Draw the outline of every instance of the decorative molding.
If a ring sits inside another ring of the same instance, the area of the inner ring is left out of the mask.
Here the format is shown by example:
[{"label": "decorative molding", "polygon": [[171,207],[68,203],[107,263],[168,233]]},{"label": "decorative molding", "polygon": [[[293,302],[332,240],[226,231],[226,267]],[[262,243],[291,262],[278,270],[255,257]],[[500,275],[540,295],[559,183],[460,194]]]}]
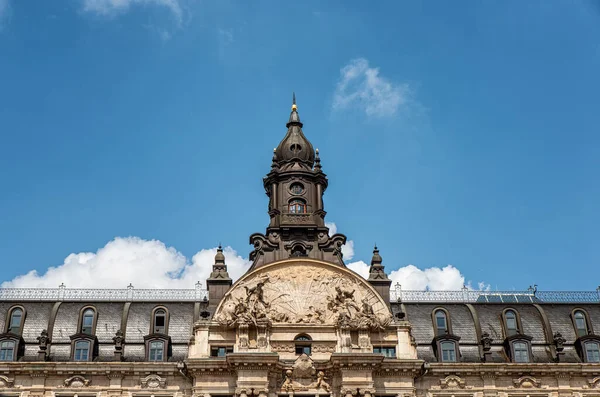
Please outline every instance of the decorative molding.
[{"label": "decorative molding", "polygon": [[165,388],[167,383],[165,378],[163,378],[158,375],[154,374],[151,374],[147,376],[140,379],[140,383],[142,387],[143,388],[156,389],[161,388]]},{"label": "decorative molding", "polygon": [[588,380],[589,389],[590,388],[600,388],[600,376],[599,376]]},{"label": "decorative molding", "polygon": [[440,387],[443,389],[449,388],[452,389],[456,388],[465,389],[466,385],[466,382],[458,376],[454,375],[450,375],[441,380],[440,378]]},{"label": "decorative molding", "polygon": [[81,387],[87,387],[91,384],[91,380],[87,379],[82,376],[78,375],[76,375],[71,377],[64,380],[63,382],[63,386],[66,387],[78,388]]},{"label": "decorative molding", "polygon": [[10,388],[14,387],[14,378],[8,378],[7,376],[1,375],[0,376],[0,386],[3,387]]},{"label": "decorative molding", "polygon": [[515,388],[539,388],[541,385],[541,381],[531,376],[523,376],[517,379],[513,379],[513,383]]}]

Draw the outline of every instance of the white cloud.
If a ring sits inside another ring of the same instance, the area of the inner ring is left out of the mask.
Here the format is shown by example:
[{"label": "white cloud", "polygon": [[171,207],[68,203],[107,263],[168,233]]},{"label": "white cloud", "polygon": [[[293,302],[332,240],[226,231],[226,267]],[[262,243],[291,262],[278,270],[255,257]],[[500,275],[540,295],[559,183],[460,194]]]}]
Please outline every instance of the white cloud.
[{"label": "white cloud", "polygon": [[[157,240],[146,240],[136,237],[117,237],[95,252],[72,253],[65,258],[63,264],[49,268],[43,275],[33,271],[2,283],[0,287],[5,288],[45,287],[54,288],[63,283],[70,288],[125,288],[130,282],[137,288],[193,288],[196,282],[200,281],[204,285],[211,272],[217,248],[203,249],[196,253],[190,260],[177,250]],[[411,265],[391,271],[388,265],[389,278],[393,281],[392,288],[397,283],[401,284],[403,290],[460,290],[465,283],[465,278],[458,269],[450,265],[442,268],[432,267],[423,270]],[[243,257],[230,247],[225,247],[224,252],[230,276],[235,280],[245,273],[251,264],[248,258]],[[368,279],[369,265],[363,261],[350,262],[346,266],[363,277]],[[354,254],[353,241],[349,240],[343,249],[345,259],[351,259]],[[332,235],[337,229],[335,223],[327,223]],[[479,289],[490,288],[484,284],[479,282]]]},{"label": "white cloud", "polygon": [[178,25],[181,25],[183,20],[183,12],[179,0],[83,0],[83,12],[89,12],[104,16],[111,16],[120,13],[126,12],[132,5],[153,5],[165,7],[171,12],[177,22]]},{"label": "white cloud", "polygon": [[[351,260],[354,256],[354,244],[353,240],[348,240],[345,242],[347,243],[342,246],[342,252],[343,258],[346,262],[346,260]],[[326,221],[325,226],[329,228],[329,235],[332,236],[337,233],[337,227],[335,223],[331,222],[327,222]]]},{"label": "white cloud", "polygon": [[370,67],[368,60],[361,58],[352,60],[340,70],[340,79],[336,87],[333,100],[333,106],[334,110],[339,110],[351,107],[357,107],[364,111],[368,116],[379,117],[390,116],[396,114],[400,107],[407,103],[409,92],[408,85],[395,84],[379,74],[379,69],[374,67]]},{"label": "white cloud", "polygon": [[[204,249],[195,254],[190,261],[173,247],[168,247],[158,240],[144,240],[137,237],[121,238],[117,237],[95,252],[73,253],[66,257],[62,265],[49,268],[43,275],[33,271],[9,281],[2,283],[1,287],[56,287],[62,283],[71,288],[125,288],[130,281],[136,288],[192,288],[196,282],[200,281],[204,284],[212,269],[217,248]],[[238,255],[235,250],[227,246],[224,250],[230,276],[236,280],[246,271],[250,264],[249,260]]]}]

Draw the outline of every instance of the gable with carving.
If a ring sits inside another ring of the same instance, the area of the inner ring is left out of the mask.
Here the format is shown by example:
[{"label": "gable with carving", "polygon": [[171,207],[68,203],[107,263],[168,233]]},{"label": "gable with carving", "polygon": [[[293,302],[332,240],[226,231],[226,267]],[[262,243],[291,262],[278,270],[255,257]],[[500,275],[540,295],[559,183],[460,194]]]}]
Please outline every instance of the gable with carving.
[{"label": "gable with carving", "polygon": [[243,276],[226,295],[216,310],[215,319],[223,325],[231,327],[243,324],[254,325],[270,325],[274,323],[327,325],[366,329],[381,329],[388,325],[391,320],[391,315],[385,302],[363,278],[345,268],[325,262],[308,259],[298,259],[278,262],[264,266]]}]

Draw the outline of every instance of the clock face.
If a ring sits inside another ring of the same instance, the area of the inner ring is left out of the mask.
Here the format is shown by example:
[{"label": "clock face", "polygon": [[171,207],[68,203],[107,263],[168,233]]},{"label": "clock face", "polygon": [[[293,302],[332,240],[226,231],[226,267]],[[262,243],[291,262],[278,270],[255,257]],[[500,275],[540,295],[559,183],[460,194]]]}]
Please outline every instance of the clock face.
[{"label": "clock face", "polygon": [[304,192],[304,188],[302,184],[298,183],[293,183],[290,187],[290,192],[293,194],[298,195],[303,193]]}]

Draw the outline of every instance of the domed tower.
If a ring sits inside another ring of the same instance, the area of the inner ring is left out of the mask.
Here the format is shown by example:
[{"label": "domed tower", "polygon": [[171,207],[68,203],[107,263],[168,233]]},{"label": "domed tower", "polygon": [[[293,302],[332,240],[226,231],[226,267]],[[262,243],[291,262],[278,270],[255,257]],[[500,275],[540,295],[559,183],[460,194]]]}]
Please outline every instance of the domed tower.
[{"label": "domed tower", "polygon": [[329,230],[325,225],[325,212],[323,202],[323,195],[328,185],[328,180],[322,169],[318,152],[304,134],[302,130],[303,125],[299,117],[294,94],[291,114],[286,125],[287,133],[274,151],[271,170],[262,181],[269,200],[268,212],[271,220],[265,234],[256,233],[250,236],[250,242],[254,247],[254,251],[249,255],[253,263],[251,270],[264,264],[292,257],[306,257],[323,260],[344,266],[341,250],[342,245],[346,242],[346,237],[340,233],[329,237]]}]

